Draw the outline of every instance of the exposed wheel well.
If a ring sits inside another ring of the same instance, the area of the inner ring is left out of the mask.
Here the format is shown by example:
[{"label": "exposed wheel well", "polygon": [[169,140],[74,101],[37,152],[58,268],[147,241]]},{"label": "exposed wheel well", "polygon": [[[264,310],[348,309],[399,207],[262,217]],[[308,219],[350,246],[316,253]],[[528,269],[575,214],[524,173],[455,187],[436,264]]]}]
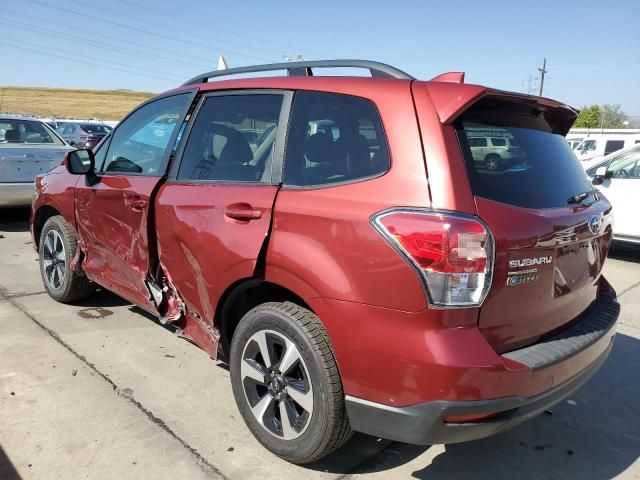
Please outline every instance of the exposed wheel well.
[{"label": "exposed wheel well", "polygon": [[220,330],[221,360],[227,361],[232,338],[238,324],[244,315],[257,305],[267,302],[276,302],[289,301],[312,311],[308,304],[300,297],[293,292],[279,285],[259,279],[246,279],[238,282],[228,288],[221,298],[215,316],[214,323]]},{"label": "exposed wheel well", "polygon": [[38,209],[34,216],[33,225],[33,230],[36,249],[39,247],[39,242],[41,233],[45,223],[51,217],[60,214],[56,209],[50,206],[46,205]]}]

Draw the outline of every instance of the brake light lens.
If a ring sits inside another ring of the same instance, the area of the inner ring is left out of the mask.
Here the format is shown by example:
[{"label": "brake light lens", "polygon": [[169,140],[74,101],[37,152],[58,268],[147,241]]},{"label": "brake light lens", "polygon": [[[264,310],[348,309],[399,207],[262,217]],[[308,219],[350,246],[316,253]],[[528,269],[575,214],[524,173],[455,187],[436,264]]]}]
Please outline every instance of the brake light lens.
[{"label": "brake light lens", "polygon": [[415,209],[393,209],[373,216],[373,224],[391,244],[419,274],[427,292],[430,305],[443,308],[451,307],[480,306],[486,296],[491,284],[494,251],[492,235],[486,226],[475,217],[443,212]]}]

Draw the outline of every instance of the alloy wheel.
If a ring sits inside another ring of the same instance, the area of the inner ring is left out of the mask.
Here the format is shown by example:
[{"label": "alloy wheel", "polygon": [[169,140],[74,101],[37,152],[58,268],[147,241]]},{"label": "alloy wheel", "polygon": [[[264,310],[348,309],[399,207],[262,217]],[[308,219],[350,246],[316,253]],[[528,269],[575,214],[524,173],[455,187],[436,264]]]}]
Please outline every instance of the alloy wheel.
[{"label": "alloy wheel", "polygon": [[54,289],[59,289],[63,286],[66,269],[66,254],[64,244],[61,235],[55,230],[50,230],[45,236],[43,248],[43,257],[42,259],[46,280],[49,286]]},{"label": "alloy wheel", "polygon": [[271,434],[284,440],[292,440],[302,435],[308,426],[313,412],[313,391],[308,369],[296,345],[285,336],[272,330],[260,330],[252,335],[246,343],[242,354],[240,375],[245,397],[254,416],[261,426]]}]

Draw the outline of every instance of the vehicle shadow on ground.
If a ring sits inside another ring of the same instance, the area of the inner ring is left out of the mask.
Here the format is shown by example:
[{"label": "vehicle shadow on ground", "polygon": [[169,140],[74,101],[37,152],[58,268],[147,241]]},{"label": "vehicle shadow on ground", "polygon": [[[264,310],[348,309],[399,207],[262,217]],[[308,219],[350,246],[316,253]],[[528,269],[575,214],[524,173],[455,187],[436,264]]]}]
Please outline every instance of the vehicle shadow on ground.
[{"label": "vehicle shadow on ground", "polygon": [[619,260],[632,262],[636,263],[640,263],[640,245],[626,244],[622,244],[618,242],[614,242],[611,248],[608,257]]},{"label": "vehicle shadow on ground", "polygon": [[174,330],[171,327],[160,324],[158,317],[151,314],[145,310],[135,305],[114,293],[107,290],[101,287],[99,287],[91,296],[84,300],[75,303],[76,306],[83,307],[88,311],[95,311],[98,315],[95,315],[94,318],[100,318],[99,316],[100,312],[111,307],[129,306],[129,310],[132,312],[145,317],[172,331]]},{"label": "vehicle shadow on ground", "polygon": [[29,224],[30,208],[12,208],[10,209],[0,209],[0,232],[29,232]]},{"label": "vehicle shadow on ground", "polygon": [[18,473],[11,461],[8,457],[4,451],[4,450],[0,445],[0,478],[4,480],[21,480],[22,478]]},{"label": "vehicle shadow on ground", "polygon": [[[637,360],[640,356],[640,340],[618,333],[611,355],[603,367],[589,383],[553,409],[553,415],[543,414],[514,429],[497,436],[473,442],[445,446],[444,451],[422,468],[412,472],[412,476],[419,479],[460,478],[488,479],[511,478],[530,479],[547,478],[556,479],[579,478],[589,480],[605,480],[621,474],[637,461],[640,455],[640,417],[636,414],[640,402],[640,384],[632,379],[637,378]],[[411,453],[417,447],[407,446],[406,450]],[[400,449],[400,455],[407,455]]]}]

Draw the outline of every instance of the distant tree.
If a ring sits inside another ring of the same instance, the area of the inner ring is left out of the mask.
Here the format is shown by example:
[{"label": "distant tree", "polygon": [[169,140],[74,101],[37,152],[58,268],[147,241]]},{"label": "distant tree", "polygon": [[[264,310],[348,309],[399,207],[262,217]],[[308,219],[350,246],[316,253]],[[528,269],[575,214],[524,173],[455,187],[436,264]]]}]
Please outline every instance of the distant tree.
[{"label": "distant tree", "polygon": [[603,124],[604,128],[625,128],[624,121],[627,120],[627,116],[621,109],[621,105],[602,105],[601,110],[603,113]]},{"label": "distant tree", "polygon": [[627,120],[627,115],[621,109],[621,105],[612,105],[608,104],[602,105],[593,104],[593,105],[583,107],[578,116],[574,124],[574,128],[625,128],[624,121]]},{"label": "distant tree", "polygon": [[595,104],[588,107],[586,106],[582,108],[574,124],[574,128],[596,128],[600,127],[600,121],[601,113],[599,105]]}]

